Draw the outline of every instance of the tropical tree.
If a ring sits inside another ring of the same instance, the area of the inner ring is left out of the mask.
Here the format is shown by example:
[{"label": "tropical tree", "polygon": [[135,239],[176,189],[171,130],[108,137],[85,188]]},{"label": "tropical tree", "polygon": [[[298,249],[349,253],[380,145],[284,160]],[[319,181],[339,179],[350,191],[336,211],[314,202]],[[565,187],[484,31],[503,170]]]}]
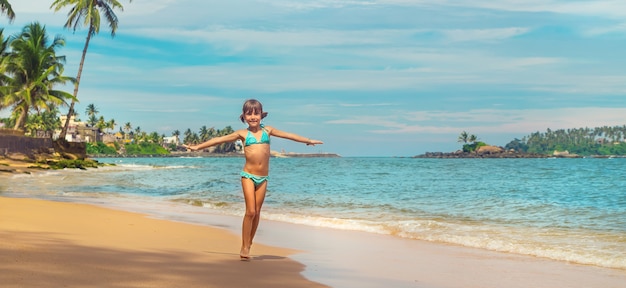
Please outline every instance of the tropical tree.
[{"label": "tropical tree", "polygon": [[[222,153],[231,152],[235,150],[235,143],[233,142],[226,142],[228,143],[223,143],[219,145],[215,148],[215,152],[220,153]],[[234,131],[231,126],[227,126],[223,128],[225,129],[219,130],[217,132],[217,136],[223,136],[228,135],[234,132]]]},{"label": "tropical tree", "polygon": [[116,128],[115,127],[117,124],[115,120],[116,119],[109,119],[111,120],[107,121],[106,125],[106,129],[110,130],[108,131],[112,131]]},{"label": "tropical tree", "polygon": [[206,126],[202,126],[199,131],[200,142],[201,141],[206,141],[210,139],[209,136],[209,130]]},{"label": "tropical tree", "polygon": [[[10,80],[9,76],[5,74],[6,67],[5,63],[7,62],[9,53],[9,39],[4,36],[4,29],[0,28],[0,86],[6,86]],[[4,109],[3,102],[4,94],[0,90],[0,110]]]},{"label": "tropical tree", "polygon": [[456,142],[467,143],[468,143],[468,140],[469,136],[467,132],[465,131],[463,131],[458,138],[458,141]]},{"label": "tropical tree", "polygon": [[32,135],[35,135],[38,131],[42,131],[51,132],[55,130],[60,128],[59,113],[59,109],[55,105],[51,105],[50,109],[46,111],[41,111],[36,113],[29,116],[26,122],[25,127],[26,131]]},{"label": "tropical tree", "polygon": [[98,119],[96,115],[91,115],[87,120],[87,125],[88,123],[89,127],[95,127],[96,123],[97,125]]},{"label": "tropical tree", "polygon": [[99,113],[99,112],[95,105],[93,103],[86,106],[85,113],[88,117],[87,123],[88,123],[90,127],[95,127],[98,122],[97,114]]},{"label": "tropical tree", "polygon": [[123,125],[123,129],[121,126],[120,129],[122,129],[127,133],[124,133],[124,139],[129,139],[130,135],[130,134],[132,131],[132,126],[130,122],[127,122]]},{"label": "tropical tree", "polygon": [[50,44],[45,27],[36,22],[25,26],[21,32],[16,34],[9,39],[11,50],[2,60],[3,82],[0,92],[2,103],[0,107],[11,107],[14,113],[19,113],[14,126],[14,130],[23,130],[30,111],[50,110],[55,105],[67,104],[66,100],[76,100],[73,96],[66,92],[52,89],[57,85],[62,85],[68,82],[74,83],[75,79],[71,77],[63,76],[65,56],[56,56],[56,49],[65,45],[64,39],[60,36],[56,36]]},{"label": "tropical tree", "polygon": [[[114,37],[118,26],[118,19],[114,11],[116,8],[123,12],[123,7],[119,1],[115,0],[55,0],[52,4],[50,8],[57,12],[66,7],[71,6],[67,20],[64,26],[66,28],[71,29],[75,32],[77,28],[83,25],[88,27],[88,32],[82,54],[74,87],[73,96],[76,100],[85,59],[91,37],[99,33],[102,15],[102,13],[111,31],[111,36]],[[64,139],[69,125],[69,116],[63,127],[60,138]],[[71,101],[68,115],[72,115],[74,109],[75,101]],[[128,0],[130,4],[133,0]]]},{"label": "tropical tree", "polygon": [[126,133],[130,133],[132,130],[132,126],[130,122],[126,122],[128,123],[125,123],[123,128]]},{"label": "tropical tree", "polygon": [[88,105],[87,106],[85,112],[88,117],[89,115],[89,117],[97,115],[99,112],[99,111],[93,103]]},{"label": "tropical tree", "polygon": [[95,127],[99,129],[99,131],[103,131],[106,128],[107,124],[104,118],[104,116],[100,116],[97,121],[95,125]]},{"label": "tropical tree", "polygon": [[8,0],[0,0],[0,14],[6,14],[10,21],[11,23],[15,18],[15,14]]}]

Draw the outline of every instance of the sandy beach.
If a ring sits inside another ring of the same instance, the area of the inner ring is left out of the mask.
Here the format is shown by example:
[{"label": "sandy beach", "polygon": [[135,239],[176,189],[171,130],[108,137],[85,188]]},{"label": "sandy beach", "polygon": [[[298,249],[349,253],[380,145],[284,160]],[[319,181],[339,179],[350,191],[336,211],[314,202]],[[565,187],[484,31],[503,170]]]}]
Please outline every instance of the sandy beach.
[{"label": "sandy beach", "polygon": [[239,248],[240,238],[225,230],[197,225],[154,219],[142,215],[97,207],[92,205],[0,197],[0,281],[2,287],[252,287],[326,287],[305,279],[301,274],[305,266],[287,257],[297,251],[255,244],[252,262],[240,261],[237,252]]},{"label": "sandy beach", "polygon": [[[619,288],[626,282],[626,271],[574,264],[546,259],[392,237],[367,233],[314,228],[298,225],[268,221],[263,222],[249,263],[238,260],[239,237],[236,233],[237,219],[215,215],[211,221],[225,227],[221,228],[156,219],[144,215],[91,205],[43,200],[0,197],[0,282],[3,287],[287,287],[377,287],[588,287]],[[195,215],[203,218],[209,215]]]}]

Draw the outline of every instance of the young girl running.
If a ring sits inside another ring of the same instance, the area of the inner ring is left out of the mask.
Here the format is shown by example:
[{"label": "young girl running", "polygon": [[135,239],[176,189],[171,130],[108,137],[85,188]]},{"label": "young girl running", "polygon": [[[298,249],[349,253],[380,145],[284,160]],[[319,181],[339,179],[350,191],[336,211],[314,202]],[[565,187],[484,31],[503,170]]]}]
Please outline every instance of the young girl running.
[{"label": "young girl running", "polygon": [[261,210],[266,193],[267,185],[269,178],[270,136],[274,136],[304,143],[308,145],[323,144],[322,141],[307,138],[280,130],[261,124],[261,120],[267,116],[260,102],[254,99],[249,99],[244,103],[240,120],[248,125],[248,128],[236,131],[231,134],[211,139],[198,145],[184,146],[193,151],[199,150],[219,144],[241,140],[244,144],[245,164],[240,174],[246,209],[242,226],[242,244],[240,252],[240,260],[250,260],[250,248],[259,223]]}]

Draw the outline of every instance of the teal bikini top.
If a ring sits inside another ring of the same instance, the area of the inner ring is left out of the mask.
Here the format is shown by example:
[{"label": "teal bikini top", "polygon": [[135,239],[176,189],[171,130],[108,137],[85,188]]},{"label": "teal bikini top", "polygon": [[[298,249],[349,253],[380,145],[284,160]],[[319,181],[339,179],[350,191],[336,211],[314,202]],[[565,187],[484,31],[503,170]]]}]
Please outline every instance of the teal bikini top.
[{"label": "teal bikini top", "polygon": [[269,136],[267,132],[264,128],[264,125],[261,125],[262,131],[261,139],[258,142],[257,140],[253,134],[249,131],[248,132],[245,141],[245,146],[247,146],[255,144],[270,144],[270,141]]}]

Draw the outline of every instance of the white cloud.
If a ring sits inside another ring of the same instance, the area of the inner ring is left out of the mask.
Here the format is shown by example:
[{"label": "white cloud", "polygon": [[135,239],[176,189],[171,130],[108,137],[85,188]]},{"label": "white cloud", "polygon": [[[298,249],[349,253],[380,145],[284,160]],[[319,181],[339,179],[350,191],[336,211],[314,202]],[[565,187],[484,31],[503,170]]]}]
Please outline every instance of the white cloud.
[{"label": "white cloud", "polygon": [[440,111],[424,111],[408,112],[400,118],[396,116],[358,116],[328,121],[327,124],[340,125],[362,125],[370,127],[369,132],[383,134],[426,133],[440,134],[455,133],[461,131],[471,131],[471,133],[517,133],[526,134],[538,131],[544,131],[548,128],[555,130],[573,128],[611,126],[623,125],[623,115],[626,115],[626,108],[614,108],[590,107],[586,108],[527,109],[523,110],[497,110],[489,109],[460,112]]},{"label": "white cloud", "polygon": [[512,27],[508,28],[503,28],[481,29],[466,29],[444,30],[443,33],[446,36],[448,41],[455,42],[482,41],[490,41],[501,40],[513,37],[527,33],[531,29],[522,27]]}]

